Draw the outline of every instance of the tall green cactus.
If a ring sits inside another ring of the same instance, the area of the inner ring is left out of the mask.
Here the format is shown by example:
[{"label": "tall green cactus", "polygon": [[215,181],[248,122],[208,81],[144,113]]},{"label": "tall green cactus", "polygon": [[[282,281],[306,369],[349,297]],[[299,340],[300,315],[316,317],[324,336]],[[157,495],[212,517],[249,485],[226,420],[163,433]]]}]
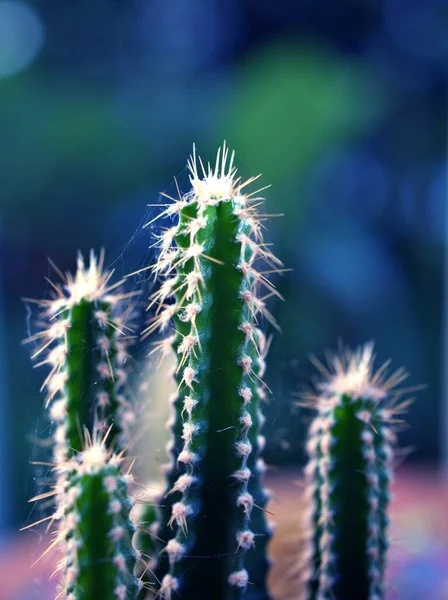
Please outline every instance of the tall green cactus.
[{"label": "tall green cactus", "polygon": [[[264,338],[258,328],[258,316],[262,315],[273,321],[265,306],[266,298],[278,292],[255,266],[260,259],[271,266],[270,271],[278,269],[280,263],[262,240],[260,221],[267,216],[256,214],[257,199],[242,193],[246,184],[237,179],[232,156],[228,164],[228,150],[224,147],[218,154],[214,170],[202,167],[202,180],[199,175],[195,153],[189,163],[192,191],[167,207],[162,215],[178,217],[178,223],[164,232],[161,238],[161,252],[153,272],[167,277],[151,301],[159,306],[147,332],[166,330],[173,324],[174,334],[160,344],[163,350],[170,344],[178,356],[176,375],[179,396],[174,400],[172,462],[167,478],[169,487],[165,499],[170,515],[162,512],[160,534],[166,543],[161,558],[162,572],[169,566],[169,572],[164,574],[160,593],[169,599],[174,592],[184,599],[212,598],[218,600],[241,598],[252,577],[245,567],[245,554],[250,555],[267,534],[263,511],[265,497],[261,487],[261,478],[251,457],[259,457],[258,439],[260,389],[264,387],[258,372]],[[266,565],[259,559],[261,570],[258,576],[259,598],[266,598],[265,581]],[[251,529],[251,514],[259,510],[256,520],[259,531]],[[263,298],[257,294],[264,285],[267,291]]]},{"label": "tall green cactus", "polygon": [[54,468],[56,483],[53,492],[36,498],[56,496],[56,511],[52,519],[57,523],[53,545],[60,545],[64,557],[59,566],[63,583],[58,599],[76,600],[134,600],[141,586],[133,572],[137,556],[132,547],[133,526],[129,516],[132,503],[127,488],[133,477],[119,473],[127,443],[127,428],[134,418],[130,405],[124,394],[126,350],[126,341],[123,335],[124,315],[120,303],[130,295],[116,291],[122,282],[110,284],[112,272],[103,272],[103,254],[98,261],[92,251],[89,268],[85,267],[82,256],[78,257],[77,271],[74,277],[60,273],[62,284],[52,284],[55,293],[53,299],[42,301],[44,329],[30,340],[42,340],[41,347],[34,353],[35,358],[47,353],[41,364],[50,364],[51,370],[43,385],[47,390],[47,403],[50,407],[50,415],[56,424],[54,436]]},{"label": "tall green cactus", "polygon": [[377,600],[384,598],[384,575],[388,542],[388,508],[390,496],[389,486],[392,476],[393,447],[396,441],[393,429],[394,415],[404,410],[408,403],[399,401],[400,395],[392,389],[407,376],[402,369],[386,380],[384,367],[373,374],[373,345],[367,345],[355,353],[333,360],[334,372],[323,369],[327,379],[320,384],[316,407],[317,415],[310,428],[307,446],[309,461],[305,471],[307,486],[306,490],[307,512],[307,548],[302,576],[304,584],[304,600]]},{"label": "tall green cactus", "polygon": [[50,414],[56,425],[55,436],[55,462],[63,461],[84,448],[83,428],[86,427],[91,434],[100,429],[104,432],[111,426],[109,442],[118,451],[123,449],[128,443],[126,432],[134,417],[128,400],[123,392],[127,376],[125,365],[127,357],[124,316],[122,301],[130,295],[116,291],[122,283],[109,284],[113,272],[103,271],[104,255],[98,261],[92,251],[89,268],[85,267],[83,257],[79,254],[75,276],[64,275],[58,270],[62,283],[52,284],[54,298],[40,302],[44,309],[42,331],[29,340],[42,340],[42,344],[32,357],[37,358],[45,354],[45,359],[38,364],[48,364],[52,368],[43,385],[47,390],[47,403],[50,407]]}]

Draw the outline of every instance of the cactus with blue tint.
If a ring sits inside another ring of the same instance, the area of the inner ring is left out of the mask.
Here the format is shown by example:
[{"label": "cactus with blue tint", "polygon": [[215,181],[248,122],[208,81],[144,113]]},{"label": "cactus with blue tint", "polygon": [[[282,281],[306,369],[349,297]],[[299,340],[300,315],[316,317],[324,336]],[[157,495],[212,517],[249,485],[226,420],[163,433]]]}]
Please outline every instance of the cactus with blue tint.
[{"label": "cactus with blue tint", "polygon": [[45,353],[45,358],[40,364],[50,364],[51,370],[43,385],[47,390],[47,403],[50,407],[50,414],[56,425],[55,436],[55,461],[62,460],[83,449],[83,430],[85,426],[93,436],[96,430],[105,432],[110,426],[109,441],[117,451],[127,446],[127,429],[135,417],[123,390],[127,375],[125,365],[127,357],[124,316],[122,301],[130,295],[117,291],[122,282],[110,284],[112,272],[103,271],[103,254],[98,261],[92,251],[89,265],[86,269],[82,255],[78,257],[76,276],[59,274],[62,279],[61,283],[52,283],[54,297],[40,302],[43,307],[44,328],[30,340],[39,339],[43,342],[34,355],[34,359]]},{"label": "cactus with blue tint", "polygon": [[130,520],[130,512],[132,505],[128,492],[128,486],[133,480],[120,472],[121,458],[108,452],[102,443],[95,442],[66,463],[57,467],[60,482],[58,514],[59,522],[57,541],[60,545],[64,556],[58,567],[62,580],[59,598],[70,600],[134,600],[140,588],[140,582],[135,578],[133,573],[136,557],[132,544],[134,528]]},{"label": "cactus with blue tint", "polygon": [[33,357],[45,356],[40,364],[50,364],[51,370],[43,385],[47,390],[47,405],[56,424],[54,439],[55,486],[51,493],[38,496],[34,500],[56,496],[56,511],[52,518],[56,525],[54,545],[59,546],[64,557],[58,567],[63,584],[58,597],[68,600],[133,600],[142,586],[134,574],[136,554],[131,545],[135,528],[131,523],[129,514],[132,503],[127,488],[133,477],[120,473],[120,467],[128,442],[127,431],[134,415],[125,394],[127,350],[123,330],[125,326],[121,302],[130,295],[117,291],[122,282],[110,284],[112,272],[103,272],[103,254],[98,261],[92,251],[88,269],[79,255],[76,276],[59,274],[63,282],[53,285],[54,297],[42,302],[44,329],[29,341],[37,339],[43,341]]},{"label": "cactus with blue tint", "polygon": [[400,394],[392,390],[406,375],[402,369],[386,380],[383,367],[375,375],[373,368],[372,345],[367,345],[355,353],[333,360],[334,372],[322,368],[327,379],[319,385],[319,393],[315,400],[318,413],[310,428],[307,446],[309,461],[306,468],[307,534],[306,558],[302,576],[304,585],[303,600],[377,600],[385,598],[384,577],[388,544],[388,511],[395,434],[392,425],[396,414],[404,410],[408,402],[399,402]]},{"label": "cactus with blue tint", "polygon": [[[175,593],[185,599],[212,598],[216,600],[242,597],[252,578],[246,567],[258,543],[264,547],[267,533],[263,510],[255,506],[257,497],[263,507],[265,500],[260,475],[251,456],[258,459],[259,389],[265,387],[258,373],[263,341],[257,319],[262,315],[273,321],[265,306],[266,298],[278,293],[269,281],[256,267],[259,260],[271,266],[270,271],[277,270],[280,264],[263,242],[260,222],[267,216],[257,214],[258,199],[243,194],[243,189],[249,182],[241,183],[225,146],[218,154],[215,168],[203,169],[200,178],[195,154],[189,164],[192,191],[168,205],[163,216],[177,216],[177,223],[162,234],[160,244],[162,249],[154,269],[155,273],[166,278],[152,300],[158,309],[147,331],[175,329],[173,335],[159,344],[164,351],[171,345],[178,357],[176,373],[178,396],[174,402],[172,465],[168,473],[168,488],[165,498],[170,514],[161,514],[160,531],[165,546],[159,558],[163,569],[170,568],[163,578],[160,593],[168,599]],[[262,564],[257,583],[259,598],[266,598],[265,581],[266,565]],[[260,511],[256,519],[258,532],[251,527],[251,518],[255,510]],[[259,292],[264,286],[266,290],[264,297]],[[259,557],[253,564],[264,562]]]}]

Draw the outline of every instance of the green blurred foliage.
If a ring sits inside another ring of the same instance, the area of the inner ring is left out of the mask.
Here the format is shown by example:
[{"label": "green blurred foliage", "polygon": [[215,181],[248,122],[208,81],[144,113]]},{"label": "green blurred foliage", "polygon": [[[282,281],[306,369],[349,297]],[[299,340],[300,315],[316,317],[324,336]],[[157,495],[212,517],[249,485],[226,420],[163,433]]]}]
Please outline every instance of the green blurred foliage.
[{"label": "green blurred foliage", "polygon": [[[344,58],[322,44],[300,41],[286,41],[282,38],[257,49],[238,67],[235,77],[235,88],[229,98],[227,106],[223,107],[224,119],[219,128],[243,157],[250,157],[250,161],[274,187],[294,178],[302,179],[306,171],[317,158],[332,145],[341,143],[360,135],[375,126],[385,109],[381,85],[363,65]],[[293,198],[288,202],[294,207],[305,200]]]}]

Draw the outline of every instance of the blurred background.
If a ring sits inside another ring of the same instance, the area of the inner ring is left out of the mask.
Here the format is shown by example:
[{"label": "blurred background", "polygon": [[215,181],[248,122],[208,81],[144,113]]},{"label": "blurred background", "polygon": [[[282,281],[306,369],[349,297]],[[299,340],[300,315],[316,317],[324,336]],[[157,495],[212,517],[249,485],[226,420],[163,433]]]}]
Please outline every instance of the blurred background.
[{"label": "blurred background", "polygon": [[[444,467],[448,436],[443,397],[448,402],[443,378],[448,331],[444,317],[444,289],[447,123],[448,5],[440,0],[300,0],[176,0],[59,0],[0,0],[0,539],[6,540],[34,518],[28,502],[42,473],[29,463],[44,456],[48,430],[39,389],[44,373],[31,367],[30,350],[19,342],[36,330],[37,313],[20,299],[48,297],[49,256],[64,270],[74,269],[77,250],[106,249],[106,261],[120,277],[152,261],[153,230],[141,226],[156,215],[161,190],[176,196],[175,175],[183,192],[190,189],[185,165],[194,141],[201,157],[211,161],[224,139],[235,152],[240,175],[247,178],[261,172],[267,211],[287,215],[270,222],[268,236],[286,267],[293,269],[275,282],[287,301],[270,306],[284,332],[272,342],[267,381],[273,393],[268,406],[266,461],[276,469],[298,467],[303,461],[303,436],[309,416],[295,406],[295,394],[310,384],[315,372],[308,355],[323,358],[326,349],[336,350],[339,340],[353,347],[375,339],[379,366],[384,359],[410,370],[409,385],[427,384],[411,408],[400,444],[411,451],[405,462],[414,492],[434,492]],[[437,564],[447,572],[446,542],[432,537],[438,526],[417,511],[407,528],[417,525],[425,540],[415,573],[437,582]],[[142,305],[150,284],[143,279],[129,282],[142,287]],[[416,582],[403,578],[410,591],[397,597],[411,598]],[[140,347],[136,362],[146,355]]]}]

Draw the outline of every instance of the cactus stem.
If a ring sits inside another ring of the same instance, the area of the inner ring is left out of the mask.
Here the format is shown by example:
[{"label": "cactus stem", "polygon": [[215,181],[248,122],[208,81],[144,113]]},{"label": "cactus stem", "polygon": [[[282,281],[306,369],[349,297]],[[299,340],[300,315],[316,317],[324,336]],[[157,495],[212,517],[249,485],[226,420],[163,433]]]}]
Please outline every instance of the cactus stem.
[{"label": "cactus stem", "polygon": [[388,378],[386,371],[388,362],[375,372],[373,368],[374,359],[373,344],[367,344],[354,353],[348,351],[329,360],[328,368],[315,361],[324,378],[317,386],[318,395],[307,395],[304,401],[318,411],[310,427],[307,445],[309,461],[305,469],[305,499],[307,506],[305,514],[305,550],[301,576],[304,596],[308,600],[342,600],[349,597],[376,600],[383,598],[385,593],[384,574],[386,565],[389,492],[396,435],[393,429],[396,411],[403,413],[410,401],[400,399],[406,390],[395,388],[407,378],[407,373],[401,368]]},{"label": "cactus stem", "polygon": [[[258,405],[267,387],[262,381],[265,352],[268,346],[257,325],[261,317],[276,327],[276,322],[265,305],[270,297],[281,297],[266,275],[281,269],[282,265],[262,238],[262,222],[267,216],[257,214],[258,200],[256,193],[244,194],[244,188],[258,178],[253,177],[243,183],[236,175],[233,156],[225,146],[218,151],[215,165],[205,167],[194,149],[188,165],[192,190],[188,193],[166,205],[157,218],[177,217],[178,223],[165,229],[157,236],[155,244],[161,252],[151,271],[163,281],[150,299],[149,307],[155,311],[143,335],[170,331],[169,340],[155,343],[151,353],[167,354],[170,345],[178,357],[175,372],[177,392],[169,425],[173,430],[174,438],[169,450],[172,458],[161,518],[161,536],[165,543],[160,553],[158,574],[162,580],[161,593],[167,597],[176,592],[188,599],[207,594],[216,598],[240,598],[252,574],[244,567],[244,557],[255,553],[255,539],[262,549],[256,561],[260,567],[269,533],[264,518],[266,496],[260,483],[265,466],[258,460],[265,440],[258,432],[263,420]],[[261,508],[255,528],[249,528],[249,520],[254,503]],[[264,586],[267,562],[263,563],[255,588]],[[212,556],[205,574],[199,557]],[[255,265],[258,260],[268,264],[265,273],[259,273]],[[206,523],[214,532],[213,536],[204,530]],[[266,598],[266,592],[260,591],[260,598]]]},{"label": "cactus stem", "polygon": [[55,462],[68,458],[71,453],[82,450],[82,426],[86,425],[91,432],[94,426],[104,429],[114,424],[110,440],[118,450],[126,446],[129,438],[128,430],[134,419],[130,406],[123,393],[127,380],[125,365],[128,358],[127,347],[129,341],[124,332],[130,328],[124,323],[128,315],[123,302],[136,293],[122,293],[120,288],[124,280],[111,284],[112,271],[104,270],[104,251],[97,258],[92,250],[89,263],[86,267],[82,254],[78,255],[76,272],[74,276],[69,273],[64,275],[56,267],[56,272],[61,279],[59,283],[52,283],[52,298],[38,302],[43,312],[44,329],[24,342],[40,343],[32,358],[45,357],[35,366],[48,365],[50,370],[43,383],[42,390],[46,390],[46,406],[50,408],[50,415],[56,424],[55,435]]}]

